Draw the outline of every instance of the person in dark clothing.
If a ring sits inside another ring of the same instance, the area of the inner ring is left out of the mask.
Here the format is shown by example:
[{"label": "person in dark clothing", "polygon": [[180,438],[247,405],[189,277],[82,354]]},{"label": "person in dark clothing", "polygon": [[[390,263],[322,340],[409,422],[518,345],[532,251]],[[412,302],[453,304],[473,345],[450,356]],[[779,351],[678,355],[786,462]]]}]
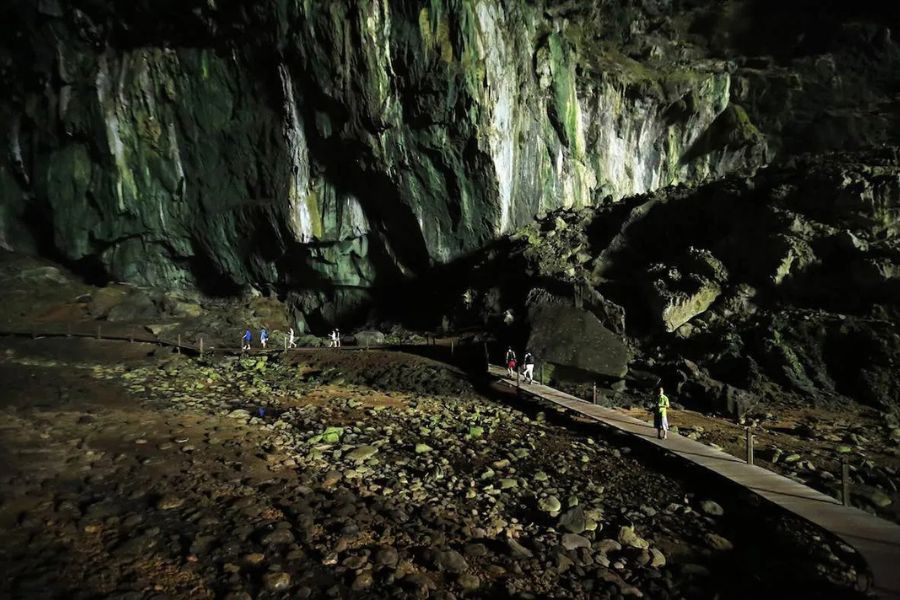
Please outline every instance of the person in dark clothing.
[{"label": "person in dark clothing", "polygon": [[515,353],[510,346],[507,351],[505,360],[508,372],[508,377],[513,378],[517,363]]}]

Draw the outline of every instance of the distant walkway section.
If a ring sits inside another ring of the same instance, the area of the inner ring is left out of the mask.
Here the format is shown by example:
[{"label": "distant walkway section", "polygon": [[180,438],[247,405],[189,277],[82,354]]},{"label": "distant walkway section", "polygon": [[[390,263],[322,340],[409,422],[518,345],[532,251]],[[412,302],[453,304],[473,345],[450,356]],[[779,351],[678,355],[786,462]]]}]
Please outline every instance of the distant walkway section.
[{"label": "distant walkway section", "polygon": [[[542,399],[621,431],[638,440],[658,447],[745,488],[772,503],[832,533],[857,550],[870,567],[874,580],[871,592],[880,598],[900,600],[900,526],[855,508],[844,506],[837,500],[774,472],[747,463],[743,460],[717,449],[671,432],[665,440],[658,439],[652,424],[640,421],[617,410],[596,405],[550,387],[536,383],[528,384],[521,383],[519,387],[520,392]],[[490,374],[506,385],[517,387],[517,380],[506,377],[506,369],[492,365],[489,370]]]},{"label": "distant walkway section", "polygon": [[[287,344],[281,345],[272,342],[266,349],[256,346],[244,352],[239,346],[226,346],[210,343],[210,339],[199,336],[191,341],[180,336],[170,337],[154,336],[144,328],[124,325],[106,326],[99,325],[95,327],[88,323],[78,323],[74,325],[60,324],[43,324],[39,328],[25,329],[0,328],[0,336],[31,338],[79,338],[152,344],[171,348],[190,354],[201,354],[210,353],[231,355],[254,354],[262,354],[288,350]],[[394,347],[387,345],[352,345],[328,349],[338,350],[390,349]],[[291,349],[292,350],[315,349],[309,346]]]}]

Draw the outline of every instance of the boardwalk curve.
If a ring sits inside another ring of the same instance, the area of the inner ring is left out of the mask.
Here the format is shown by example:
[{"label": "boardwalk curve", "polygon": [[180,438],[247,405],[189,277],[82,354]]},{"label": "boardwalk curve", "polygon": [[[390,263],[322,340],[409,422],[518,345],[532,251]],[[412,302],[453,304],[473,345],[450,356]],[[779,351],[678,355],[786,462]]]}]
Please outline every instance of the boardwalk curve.
[{"label": "boardwalk curve", "polygon": [[[659,440],[652,425],[615,410],[590,403],[545,385],[535,383],[518,385],[520,392],[555,404],[625,433],[633,438],[658,447],[686,461],[699,466],[716,475],[741,486],[768,501],[835,535],[858,551],[871,569],[874,581],[868,591],[883,599],[900,600],[900,526],[852,507],[843,506],[838,500],[772,471],[753,465],[720,450],[671,432],[666,440]],[[491,365],[489,373],[505,385],[517,388],[517,380],[506,377],[506,369]]]}]

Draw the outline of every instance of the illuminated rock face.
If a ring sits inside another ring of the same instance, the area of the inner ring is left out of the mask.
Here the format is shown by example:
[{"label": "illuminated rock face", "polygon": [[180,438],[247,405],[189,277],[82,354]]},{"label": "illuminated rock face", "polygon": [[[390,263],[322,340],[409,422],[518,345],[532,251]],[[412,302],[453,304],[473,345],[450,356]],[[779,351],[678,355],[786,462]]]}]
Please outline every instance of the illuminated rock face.
[{"label": "illuminated rock face", "polygon": [[[712,33],[704,44],[681,29],[693,19],[725,29],[734,26],[727,15],[663,14],[644,8],[572,7],[573,3],[484,0],[273,2],[251,9],[237,1],[135,2],[127,9],[92,1],[22,1],[4,30],[2,84],[10,93],[0,100],[0,126],[7,144],[0,160],[0,247],[54,255],[94,276],[158,286],[195,287],[210,293],[234,293],[248,286],[298,294],[298,304],[310,309],[327,305],[334,316],[356,305],[370,290],[463,255],[555,208],[586,206],[674,184],[693,184],[741,168],[756,168],[778,152],[812,139],[821,146],[872,141],[891,133],[889,117],[876,114],[882,125],[843,136],[836,127],[806,131],[833,104],[864,96],[876,107],[881,73],[896,72],[896,49],[890,39],[871,42],[881,58],[865,86],[828,48],[774,65],[720,60],[728,51]],[[833,79],[847,68],[838,93]]]}]

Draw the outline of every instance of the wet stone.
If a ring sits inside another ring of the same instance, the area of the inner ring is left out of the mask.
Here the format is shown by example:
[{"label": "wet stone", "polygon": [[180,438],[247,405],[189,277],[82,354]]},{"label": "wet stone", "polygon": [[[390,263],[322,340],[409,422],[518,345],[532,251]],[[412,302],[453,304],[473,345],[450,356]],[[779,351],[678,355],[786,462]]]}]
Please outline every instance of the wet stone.
[{"label": "wet stone", "polygon": [[703,500],[700,505],[701,510],[706,514],[712,516],[720,516],[724,515],[724,510],[719,504],[714,501],[710,500]]},{"label": "wet stone", "polygon": [[268,573],[264,575],[263,580],[266,590],[271,591],[281,591],[290,587],[291,581],[290,574],[283,572],[274,572],[272,573]]},{"label": "wet stone", "polygon": [[261,542],[264,545],[280,545],[293,543],[295,539],[293,534],[289,529],[283,528],[279,528],[267,533],[262,537]]},{"label": "wet stone", "polygon": [[870,489],[864,490],[859,494],[873,505],[879,508],[885,508],[889,506],[893,503],[892,498],[879,489],[872,488]]},{"label": "wet stone", "polygon": [[469,557],[476,558],[485,557],[488,553],[488,549],[484,544],[480,543],[468,543],[464,548],[464,554]]},{"label": "wet stone", "polygon": [[343,474],[339,471],[331,470],[326,473],[323,478],[322,483],[323,487],[332,487],[337,483],[343,478]]},{"label": "wet stone", "polygon": [[586,537],[571,533],[562,535],[561,544],[566,550],[574,550],[580,548],[590,548],[591,546],[590,542]]},{"label": "wet stone", "polygon": [[383,546],[376,552],[374,561],[377,566],[394,567],[398,564],[399,558],[398,552],[394,547],[388,546]]},{"label": "wet stone", "polygon": [[156,508],[160,510],[172,510],[181,507],[185,502],[185,498],[180,496],[170,495],[166,495],[157,500],[156,504]]},{"label": "wet stone", "polygon": [[256,566],[261,564],[265,559],[265,555],[262,553],[250,553],[246,554],[242,557],[242,561],[246,564],[252,566]]},{"label": "wet stone", "polygon": [[722,536],[715,533],[710,532],[704,535],[704,540],[711,549],[718,551],[727,551],[733,549],[733,544],[727,539]]},{"label": "wet stone", "polygon": [[480,579],[476,575],[465,573],[460,575],[457,581],[464,591],[468,592],[472,592],[476,590],[480,587],[481,583]]},{"label": "wet stone", "polygon": [[358,447],[346,454],[346,458],[350,460],[361,462],[373,456],[378,452],[378,448],[370,445],[366,445]]},{"label": "wet stone", "polygon": [[586,530],[586,517],[584,511],[581,507],[574,507],[562,514],[559,521],[559,526],[573,534],[579,534]]},{"label": "wet stone", "polygon": [[523,546],[517,541],[513,539],[507,539],[507,546],[511,555],[515,558],[530,558],[534,555],[529,549]]},{"label": "wet stone", "polygon": [[468,564],[463,556],[458,552],[454,550],[446,550],[438,552],[435,558],[435,566],[441,571],[453,573],[461,573],[468,569]]},{"label": "wet stone", "polygon": [[618,539],[619,543],[624,546],[640,549],[645,549],[649,547],[649,543],[635,533],[634,528],[629,526],[624,526],[619,529]]},{"label": "wet stone", "polygon": [[355,577],[351,585],[352,590],[357,591],[362,591],[371,588],[374,582],[373,576],[371,571],[367,570],[362,572]]},{"label": "wet stone", "polygon": [[113,552],[118,556],[124,558],[136,558],[142,556],[153,549],[159,544],[159,540],[156,536],[148,535],[142,535],[137,537],[127,540],[118,546]]},{"label": "wet stone", "polygon": [[607,538],[600,540],[597,544],[597,549],[601,552],[605,554],[612,552],[616,552],[622,550],[622,545],[618,541],[611,539]]},{"label": "wet stone", "polygon": [[552,514],[558,512],[561,508],[561,503],[559,499],[555,496],[549,496],[538,501],[539,507],[542,511],[547,512]]},{"label": "wet stone", "polygon": [[364,555],[358,555],[347,557],[342,563],[342,565],[350,569],[356,570],[360,569],[365,566],[368,562],[368,557]]}]

